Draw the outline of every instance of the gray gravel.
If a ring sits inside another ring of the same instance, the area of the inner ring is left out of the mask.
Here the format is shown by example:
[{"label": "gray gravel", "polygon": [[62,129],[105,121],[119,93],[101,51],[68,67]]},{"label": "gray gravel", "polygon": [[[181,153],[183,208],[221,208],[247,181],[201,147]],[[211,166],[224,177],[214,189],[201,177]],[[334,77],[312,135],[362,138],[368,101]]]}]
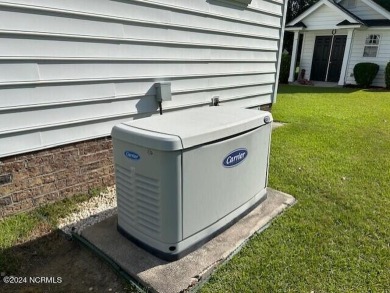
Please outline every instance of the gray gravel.
[{"label": "gray gravel", "polygon": [[82,230],[90,226],[102,221],[107,218],[117,213],[117,209],[116,194],[115,185],[102,192],[98,196],[94,197],[87,201],[80,203],[78,207],[78,211],[69,215],[66,218],[60,219],[58,227],[60,229],[67,234],[71,235],[72,232],[80,234]]}]

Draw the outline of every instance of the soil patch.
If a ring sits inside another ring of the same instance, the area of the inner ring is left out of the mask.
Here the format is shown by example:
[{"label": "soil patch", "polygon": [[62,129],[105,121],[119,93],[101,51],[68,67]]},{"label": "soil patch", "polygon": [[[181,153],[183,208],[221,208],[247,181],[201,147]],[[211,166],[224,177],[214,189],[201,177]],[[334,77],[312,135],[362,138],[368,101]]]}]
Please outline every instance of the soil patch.
[{"label": "soil patch", "polygon": [[[136,292],[136,289],[132,287],[112,270],[109,265],[94,255],[86,249],[82,247],[59,231],[56,231],[44,236],[1,252],[12,256],[13,261],[17,262],[18,270],[11,275],[17,276],[21,284],[4,284],[2,275],[0,285],[0,292],[24,293],[47,292],[116,292],[121,293]],[[3,275],[10,276],[11,273],[7,272],[0,268]],[[49,278],[43,279],[39,277],[47,277]]]}]

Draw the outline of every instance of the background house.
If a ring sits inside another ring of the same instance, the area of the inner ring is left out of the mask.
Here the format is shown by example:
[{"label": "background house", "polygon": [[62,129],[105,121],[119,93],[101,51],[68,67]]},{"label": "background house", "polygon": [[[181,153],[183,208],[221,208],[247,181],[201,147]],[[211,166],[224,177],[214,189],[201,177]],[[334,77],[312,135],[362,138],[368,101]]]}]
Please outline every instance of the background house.
[{"label": "background house", "polygon": [[286,30],[294,33],[294,40],[289,79],[290,82],[294,81],[294,75],[298,50],[298,45],[300,34],[303,38],[299,68],[306,70],[305,78],[316,81],[336,82],[340,85],[349,84],[356,84],[353,74],[353,69],[356,64],[362,62],[371,62],[380,65],[380,70],[372,85],[379,86],[385,86],[384,72],[386,65],[390,60],[390,11],[370,0],[321,0],[286,25]]},{"label": "background house", "polygon": [[286,0],[126,0],[68,0],[64,1],[42,0],[0,0],[0,196],[0,216],[32,208],[42,203],[86,191],[91,187],[113,185],[112,149],[110,137],[111,127],[120,122],[157,114],[158,105],[155,99],[155,83],[162,81],[171,82],[172,100],[164,103],[164,111],[184,110],[193,107],[209,107],[213,96],[218,96],[223,106],[249,107],[270,106],[275,100],[277,75],[284,24]]}]

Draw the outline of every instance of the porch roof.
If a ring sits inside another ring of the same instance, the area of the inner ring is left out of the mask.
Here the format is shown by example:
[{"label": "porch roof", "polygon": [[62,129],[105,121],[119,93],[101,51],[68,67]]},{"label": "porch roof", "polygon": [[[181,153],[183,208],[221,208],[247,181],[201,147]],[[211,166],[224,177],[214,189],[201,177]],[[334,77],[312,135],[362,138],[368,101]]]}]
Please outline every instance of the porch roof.
[{"label": "porch roof", "polygon": [[319,9],[324,5],[325,5],[337,12],[346,20],[351,23],[360,24],[364,24],[362,20],[354,14],[343,7],[337,3],[327,0],[321,0],[312,6],[310,8],[294,19],[287,24],[286,25],[286,29],[297,28],[303,28],[300,26],[295,26],[299,23],[303,23],[302,21],[307,17]]},{"label": "porch roof", "polygon": [[299,22],[293,25],[286,25],[286,28],[307,28],[307,27],[303,22]]}]

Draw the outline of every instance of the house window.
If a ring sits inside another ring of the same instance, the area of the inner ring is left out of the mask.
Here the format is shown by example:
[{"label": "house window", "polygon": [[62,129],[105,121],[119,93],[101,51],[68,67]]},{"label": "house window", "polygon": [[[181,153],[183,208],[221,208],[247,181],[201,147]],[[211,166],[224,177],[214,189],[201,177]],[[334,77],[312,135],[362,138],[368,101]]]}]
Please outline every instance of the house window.
[{"label": "house window", "polygon": [[363,55],[363,57],[376,57],[378,52],[379,45],[380,39],[380,35],[368,35],[366,39],[365,44]]}]

